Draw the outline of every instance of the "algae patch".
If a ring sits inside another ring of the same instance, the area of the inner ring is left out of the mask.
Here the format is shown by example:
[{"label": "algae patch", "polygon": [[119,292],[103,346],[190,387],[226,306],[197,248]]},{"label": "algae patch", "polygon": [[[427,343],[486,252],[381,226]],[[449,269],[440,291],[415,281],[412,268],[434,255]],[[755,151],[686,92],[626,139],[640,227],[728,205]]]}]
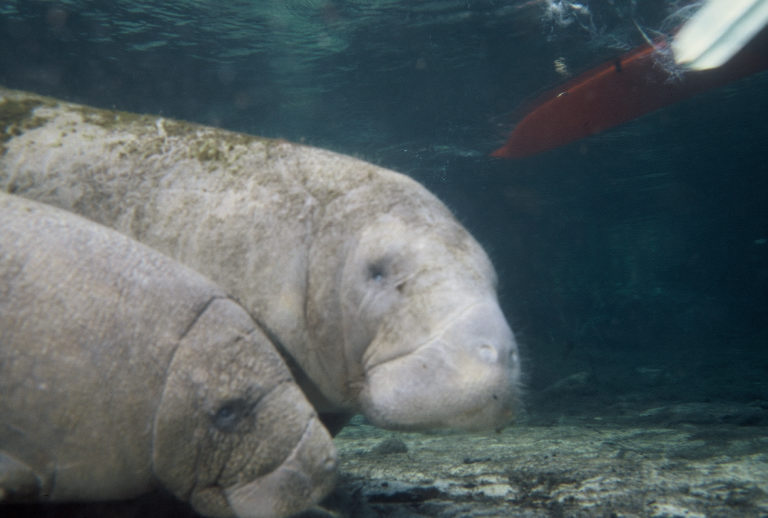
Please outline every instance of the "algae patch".
[{"label": "algae patch", "polygon": [[120,128],[132,122],[146,122],[151,120],[151,116],[121,111],[102,109],[76,105],[67,106],[69,111],[75,112],[80,114],[83,122],[101,127],[107,130],[111,130],[115,128]]},{"label": "algae patch", "polygon": [[0,99],[0,154],[4,153],[5,148],[2,144],[22,134],[27,130],[42,126],[47,122],[47,118],[39,117],[34,115],[35,109],[45,104],[43,100],[37,99],[29,99],[15,100],[10,98]]}]

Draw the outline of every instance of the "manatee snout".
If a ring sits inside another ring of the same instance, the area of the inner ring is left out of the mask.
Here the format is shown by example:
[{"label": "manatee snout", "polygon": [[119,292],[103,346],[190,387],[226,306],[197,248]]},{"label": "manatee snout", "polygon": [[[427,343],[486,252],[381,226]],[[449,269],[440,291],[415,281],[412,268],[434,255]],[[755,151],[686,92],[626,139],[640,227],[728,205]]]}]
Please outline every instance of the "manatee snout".
[{"label": "manatee snout", "polygon": [[368,366],[366,383],[361,396],[366,416],[377,426],[402,429],[449,428],[468,430],[499,429],[508,424],[514,415],[518,400],[520,370],[517,343],[496,301],[482,301],[472,303],[450,315],[432,336],[408,353]]},{"label": "manatee snout", "polygon": [[319,501],[334,485],[338,459],[327,432],[317,418],[312,418],[309,423],[299,442],[286,460],[275,470],[257,479],[240,486],[227,489],[225,493],[230,506],[239,518],[255,518],[292,515],[303,510],[307,502]]}]

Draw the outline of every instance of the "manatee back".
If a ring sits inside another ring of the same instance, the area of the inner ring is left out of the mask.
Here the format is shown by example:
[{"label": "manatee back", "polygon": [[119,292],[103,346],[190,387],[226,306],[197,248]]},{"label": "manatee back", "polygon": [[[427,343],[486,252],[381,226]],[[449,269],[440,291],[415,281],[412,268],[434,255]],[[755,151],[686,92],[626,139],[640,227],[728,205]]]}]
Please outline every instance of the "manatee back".
[{"label": "manatee back", "polygon": [[176,345],[211,300],[226,296],[202,277],[154,251],[108,229],[61,210],[4,194],[0,196],[0,403],[0,472],[27,467],[38,481],[28,496],[39,499],[76,500],[120,498],[142,493],[152,484],[152,422]]}]

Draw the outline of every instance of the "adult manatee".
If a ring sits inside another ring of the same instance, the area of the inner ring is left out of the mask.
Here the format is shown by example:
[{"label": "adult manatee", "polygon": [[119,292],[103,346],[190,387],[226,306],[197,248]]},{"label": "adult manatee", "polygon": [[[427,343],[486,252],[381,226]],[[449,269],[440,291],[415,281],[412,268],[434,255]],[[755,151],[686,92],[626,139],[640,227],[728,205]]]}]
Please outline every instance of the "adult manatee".
[{"label": "adult manatee", "polygon": [[125,236],[70,213],[18,197],[0,194],[0,495],[0,501],[80,501],[129,498],[162,485],[206,516],[271,517],[293,514],[317,501],[332,488],[336,463],[333,443],[280,357],[244,310],[198,273]]},{"label": "adult manatee", "polygon": [[410,429],[445,427],[473,429],[501,427],[511,419],[518,394],[519,363],[516,343],[496,300],[494,270],[486,254],[439,200],[410,178],[353,158],[318,149],[156,117],[94,109],[16,91],[0,90],[0,189],[69,209],[116,229],[187,264],[234,294],[268,333],[292,366],[298,381],[320,412],[362,412],[379,427]]}]

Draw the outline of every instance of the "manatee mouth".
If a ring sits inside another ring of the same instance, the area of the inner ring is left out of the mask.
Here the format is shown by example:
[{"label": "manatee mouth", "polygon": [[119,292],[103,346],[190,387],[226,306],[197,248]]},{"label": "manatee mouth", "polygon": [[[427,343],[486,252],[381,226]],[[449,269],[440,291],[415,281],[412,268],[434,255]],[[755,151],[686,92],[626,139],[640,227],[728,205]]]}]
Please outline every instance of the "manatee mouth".
[{"label": "manatee mouth", "polygon": [[[228,488],[224,491],[227,501],[238,518],[254,518],[284,516],[295,514],[314,504],[324,497],[334,486],[338,460],[329,435],[318,419],[314,416],[308,424],[300,440],[282,464],[271,472],[237,487]],[[329,445],[329,447],[317,448],[317,444]]]},{"label": "manatee mouth", "polygon": [[465,430],[499,430],[506,426],[514,416],[518,401],[514,374],[502,368],[492,368],[478,367],[476,362],[467,361],[465,369],[461,371],[447,367],[437,359],[434,350],[427,354],[411,355],[381,364],[368,376],[360,398],[365,417],[378,427],[399,430],[420,430],[446,428]]},{"label": "manatee mouth", "polygon": [[483,301],[464,307],[441,320],[437,330],[430,333],[430,338],[403,354],[402,347],[395,347],[399,354],[387,357],[382,355],[367,366],[365,383],[359,398],[366,418],[382,428],[401,429],[455,428],[467,430],[500,429],[512,419],[518,401],[519,367],[515,339],[496,303]]}]

